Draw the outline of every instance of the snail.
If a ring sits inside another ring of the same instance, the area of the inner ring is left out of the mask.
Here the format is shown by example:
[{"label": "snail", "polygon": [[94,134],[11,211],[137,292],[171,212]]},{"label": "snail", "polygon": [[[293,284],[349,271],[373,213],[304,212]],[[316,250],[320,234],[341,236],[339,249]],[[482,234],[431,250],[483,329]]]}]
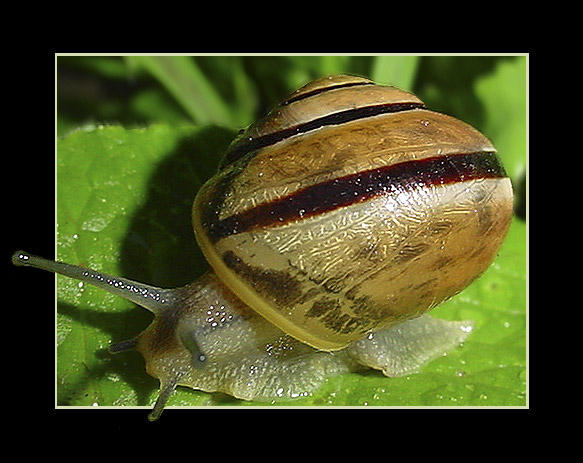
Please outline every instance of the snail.
[{"label": "snail", "polygon": [[155,315],[153,322],[137,337],[110,346],[112,354],[135,348],[143,355],[148,373],[160,381],[160,393],[148,418],[157,419],[177,385],[211,392],[220,391],[245,400],[270,401],[305,396],[319,386],[326,377],[373,367],[390,377],[416,372],[422,365],[461,344],[472,329],[472,322],[440,320],[425,313],[464,289],[491,264],[507,232],[512,216],[513,195],[510,181],[490,141],[470,125],[452,117],[428,110],[422,101],[410,93],[356,76],[338,75],[315,80],[290,95],[284,102],[238,135],[230,145],[216,175],[202,186],[193,203],[192,218],[196,239],[212,269],[185,287],[162,289],[67,263],[48,260],[20,251],[13,255],[13,263],[59,273],[100,287],[144,307]]}]

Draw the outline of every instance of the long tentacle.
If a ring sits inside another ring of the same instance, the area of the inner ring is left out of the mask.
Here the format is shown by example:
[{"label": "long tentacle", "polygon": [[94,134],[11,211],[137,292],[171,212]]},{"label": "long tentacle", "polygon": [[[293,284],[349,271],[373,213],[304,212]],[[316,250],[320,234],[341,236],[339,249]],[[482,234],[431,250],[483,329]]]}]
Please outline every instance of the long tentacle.
[{"label": "long tentacle", "polygon": [[154,313],[159,313],[167,308],[172,307],[176,299],[176,291],[171,289],[164,289],[137,282],[124,278],[110,275],[87,268],[62,262],[49,260],[29,254],[23,251],[17,251],[12,257],[12,264],[19,266],[28,266],[60,274],[77,279],[100,288],[124,298],[141,306]]}]

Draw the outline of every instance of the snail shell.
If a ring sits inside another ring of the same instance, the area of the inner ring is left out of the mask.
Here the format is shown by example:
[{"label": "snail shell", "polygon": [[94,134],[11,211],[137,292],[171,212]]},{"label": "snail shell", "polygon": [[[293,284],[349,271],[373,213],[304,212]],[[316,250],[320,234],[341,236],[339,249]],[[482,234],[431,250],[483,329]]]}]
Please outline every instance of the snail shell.
[{"label": "snail shell", "polygon": [[202,187],[193,205],[193,221],[196,237],[208,261],[222,281],[246,303],[279,328],[307,344],[322,350],[339,350],[370,332],[419,316],[463,289],[490,265],[508,229],[512,213],[512,186],[489,140],[472,127],[452,117],[428,110],[416,96],[392,87],[378,85],[361,77],[339,75],[314,81],[299,90],[239,136],[229,148],[220,172]]}]

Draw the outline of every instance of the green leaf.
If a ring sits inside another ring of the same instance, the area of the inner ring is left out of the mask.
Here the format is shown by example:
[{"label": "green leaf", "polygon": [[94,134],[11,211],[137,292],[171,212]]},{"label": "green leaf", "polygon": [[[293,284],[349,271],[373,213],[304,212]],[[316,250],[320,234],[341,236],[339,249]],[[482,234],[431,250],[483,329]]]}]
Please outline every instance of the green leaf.
[{"label": "green leaf", "polygon": [[[190,221],[190,208],[197,189],[214,171],[234,132],[214,127],[169,128],[160,126],[131,130],[113,126],[75,132],[57,143],[57,229],[58,259],[165,287],[179,286],[192,280],[206,269],[206,264],[194,242]],[[148,325],[151,316],[145,311],[95,288],[82,286],[70,279],[58,276],[58,356],[57,365],[58,403],[71,405],[112,404],[122,403],[144,404],[157,382],[145,376],[142,359],[131,354],[113,357],[105,351],[110,343],[131,338]]]},{"label": "green leaf", "polygon": [[[175,128],[160,126],[132,130],[111,126],[76,131],[58,143],[57,177],[58,181],[58,259],[163,287],[179,286],[192,280],[208,268],[193,238],[190,222],[190,207],[197,189],[214,171],[234,132],[214,127]],[[526,388],[525,223],[515,220],[497,260],[483,276],[461,294],[434,311],[437,317],[476,320],[476,329],[463,347],[431,363],[416,375],[390,379],[377,372],[355,373],[332,378],[310,397],[298,400],[290,405],[395,405],[418,406],[451,405],[524,405]],[[96,405],[144,406],[153,404],[157,394],[158,381],[146,374],[141,357],[136,353],[108,354],[109,344],[132,338],[152,321],[149,313],[120,298],[63,277],[58,277],[58,301],[57,400],[59,405],[89,406]],[[245,406],[266,405],[240,401],[221,394],[208,394],[180,387],[170,400],[169,405],[232,405]]]}]

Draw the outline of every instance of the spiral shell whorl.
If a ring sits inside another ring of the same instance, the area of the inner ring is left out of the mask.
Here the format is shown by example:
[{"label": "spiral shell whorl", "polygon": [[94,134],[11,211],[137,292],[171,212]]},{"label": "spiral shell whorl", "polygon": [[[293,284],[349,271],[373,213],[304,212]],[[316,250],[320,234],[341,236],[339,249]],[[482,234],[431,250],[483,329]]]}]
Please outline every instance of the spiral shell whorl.
[{"label": "spiral shell whorl", "polygon": [[420,315],[464,288],[490,264],[506,232],[511,215],[512,195],[510,184],[490,142],[474,128],[454,118],[431,111],[414,95],[352,76],[335,76],[309,83],[238,137],[230,147],[221,171],[200,190],[193,209],[193,222],[200,246],[216,272],[241,299],[279,327],[304,342],[323,350],[339,349],[370,331]]}]

